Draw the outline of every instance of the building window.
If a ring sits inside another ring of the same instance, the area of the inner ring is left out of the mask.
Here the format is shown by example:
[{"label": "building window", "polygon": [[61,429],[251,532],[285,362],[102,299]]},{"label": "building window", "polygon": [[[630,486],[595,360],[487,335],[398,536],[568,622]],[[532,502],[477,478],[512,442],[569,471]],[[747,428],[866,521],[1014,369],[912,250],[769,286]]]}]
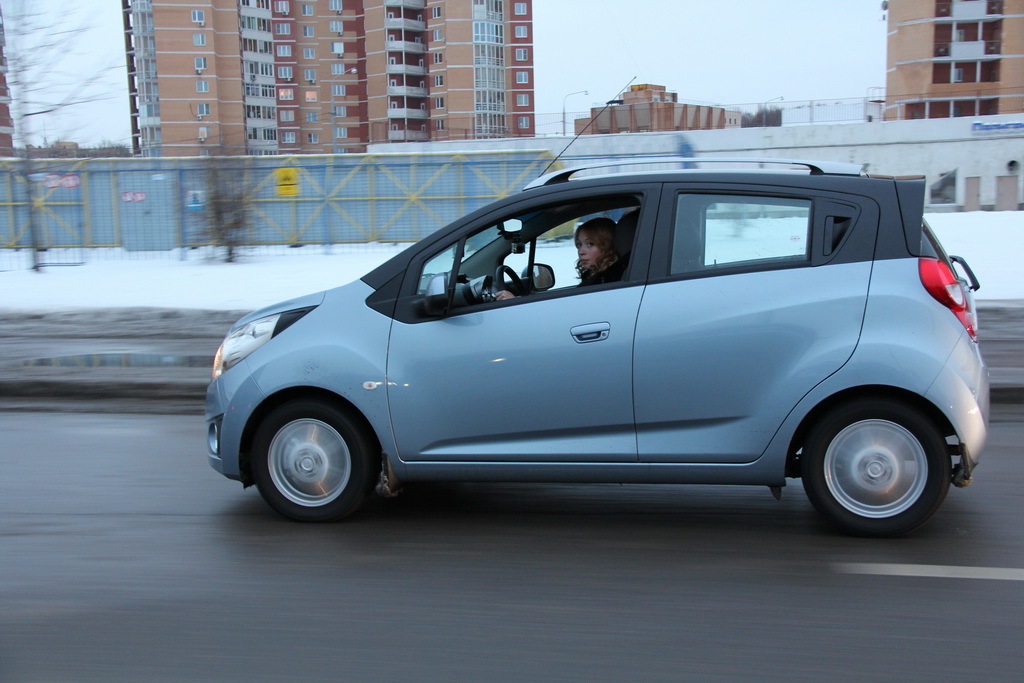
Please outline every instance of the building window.
[{"label": "building window", "polygon": [[332,86],[332,96],[338,97],[346,95],[346,86],[342,84],[336,84]]},{"label": "building window", "polygon": [[528,49],[524,48],[517,48],[515,51],[515,57],[516,61],[527,61],[529,57]]},{"label": "building window", "polygon": [[291,24],[286,22],[276,22],[275,25],[275,35],[291,35]]},{"label": "building window", "polygon": [[201,93],[209,93],[209,81],[203,80],[196,80],[196,92]]},{"label": "building window", "polygon": [[345,139],[349,137],[347,127],[334,127],[334,139]]},{"label": "building window", "polygon": [[318,96],[316,91],[304,91],[304,101],[308,103],[313,102],[318,102]]},{"label": "building window", "polygon": [[433,64],[440,64],[444,62],[444,57],[442,52],[433,52]]},{"label": "building window", "polygon": [[331,20],[329,24],[329,30],[334,33],[338,35],[342,35],[344,31],[344,22],[340,20]]},{"label": "building window", "polygon": [[288,44],[281,43],[276,45],[276,53],[278,57],[292,57],[292,46]]},{"label": "building window", "polygon": [[295,111],[291,109],[278,109],[280,122],[293,122],[295,119]]},{"label": "building window", "polygon": [[287,15],[290,9],[288,0],[275,0],[275,10],[277,13]]},{"label": "building window", "polygon": [[435,109],[445,109],[445,101],[443,97],[435,97]]},{"label": "building window", "polygon": [[343,9],[343,0],[329,0],[329,9],[332,11],[341,12]]},{"label": "building window", "polygon": [[308,68],[304,70],[304,79],[308,82],[315,83],[317,79],[316,69]]},{"label": "building window", "polygon": [[527,13],[527,3],[523,2],[515,2],[514,5],[514,14],[518,16],[525,16]]},{"label": "building window", "polygon": [[191,10],[191,18],[192,22],[197,24],[204,25],[205,23],[205,14],[204,10]]},{"label": "building window", "polygon": [[204,71],[207,67],[207,57],[195,57],[194,62],[194,67],[197,73]]},{"label": "building window", "polygon": [[319,133],[307,133],[307,144],[319,144]]},{"label": "building window", "polygon": [[433,32],[433,42],[442,42],[444,39],[443,31],[440,29],[434,29]]},{"label": "building window", "polygon": [[294,89],[290,88],[280,88],[278,91],[278,98],[281,100],[294,100]]},{"label": "building window", "polygon": [[344,105],[336,105],[333,107],[332,114],[336,117],[347,117],[347,107]]},{"label": "building window", "polygon": [[302,37],[314,37],[314,26],[302,26]]},{"label": "building window", "polygon": [[206,46],[206,35],[201,33],[193,33],[193,46]]},{"label": "building window", "polygon": [[504,25],[493,22],[485,22],[482,21],[473,23],[473,39],[474,43],[483,43],[504,44]]},{"label": "building window", "polygon": [[301,12],[302,16],[313,16],[314,12],[313,5],[309,4],[301,4]]},{"label": "building window", "polygon": [[515,38],[520,39],[524,39],[528,38],[528,27],[524,25],[516,25],[515,28]]},{"label": "building window", "polygon": [[524,107],[529,106],[530,102],[529,94],[520,93],[516,95],[516,106]]},{"label": "building window", "polygon": [[523,71],[517,71],[516,74],[516,83],[521,84],[529,84],[529,72]]},{"label": "building window", "polygon": [[196,110],[197,116],[210,116],[210,103],[198,103],[196,106]]},{"label": "building window", "polygon": [[278,78],[282,80],[290,81],[293,77],[293,67],[289,66],[278,66]]},{"label": "building window", "polygon": [[290,131],[282,132],[281,137],[282,142],[286,144],[294,144],[296,140],[296,136],[295,132]]},{"label": "building window", "polygon": [[435,87],[439,87],[444,85],[444,79],[443,75],[435,75],[434,78],[434,83]]},{"label": "building window", "polygon": [[205,141],[209,134],[209,128],[206,126],[200,126],[198,129],[198,137],[200,142]]},{"label": "building window", "polygon": [[307,112],[305,117],[307,123],[318,123],[319,119],[318,112]]},{"label": "building window", "polygon": [[442,119],[440,119],[435,121],[435,126],[436,130],[444,130],[445,128],[445,121]]},{"label": "building window", "polygon": [[442,10],[441,6],[434,6],[432,9],[432,18],[436,19],[442,17]]},{"label": "building window", "polygon": [[313,60],[316,58],[315,53],[315,48],[309,47],[305,47],[307,48],[303,48],[303,58],[307,60]]},{"label": "building window", "polygon": [[518,119],[518,129],[530,129],[530,118],[526,116],[519,116]]}]

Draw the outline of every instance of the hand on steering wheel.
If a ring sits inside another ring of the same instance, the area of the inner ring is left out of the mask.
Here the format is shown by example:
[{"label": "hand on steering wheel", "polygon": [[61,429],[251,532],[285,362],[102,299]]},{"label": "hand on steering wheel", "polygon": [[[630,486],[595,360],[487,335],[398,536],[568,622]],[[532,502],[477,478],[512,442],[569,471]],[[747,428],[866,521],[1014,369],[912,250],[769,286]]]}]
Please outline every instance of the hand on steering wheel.
[{"label": "hand on steering wheel", "polygon": [[[526,293],[526,289],[521,279],[509,265],[503,265],[497,268],[494,280],[496,290],[505,289],[514,297],[522,296]],[[504,297],[500,296],[501,292],[497,292],[497,299],[502,300],[510,297]],[[506,287],[505,280],[506,274],[510,280]]]}]

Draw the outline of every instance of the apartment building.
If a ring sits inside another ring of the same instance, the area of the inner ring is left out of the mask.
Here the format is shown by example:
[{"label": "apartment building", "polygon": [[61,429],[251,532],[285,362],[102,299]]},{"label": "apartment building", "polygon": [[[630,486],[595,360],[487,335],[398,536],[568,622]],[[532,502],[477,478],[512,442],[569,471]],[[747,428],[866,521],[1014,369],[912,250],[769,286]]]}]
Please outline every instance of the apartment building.
[{"label": "apartment building", "polygon": [[967,117],[1021,112],[1024,101],[1024,0],[888,0],[888,30],[886,95],[885,120]]},{"label": "apartment building", "polygon": [[362,153],[370,143],[534,136],[532,0],[123,0],[134,152],[143,156],[183,156],[221,154]]},{"label": "apartment building", "polygon": [[592,108],[588,117],[574,119],[574,130],[575,134],[598,134],[721,129],[728,128],[739,128],[741,124],[741,113],[714,106],[683,103],[678,102],[677,93],[668,91],[665,86],[650,84],[637,84],[632,86],[617,99],[610,102],[605,106]]},{"label": "apartment building", "polygon": [[6,44],[2,13],[0,15],[0,156],[14,156],[13,134],[14,130],[11,112],[11,99],[9,87],[7,83],[7,76],[8,68],[5,54]]}]

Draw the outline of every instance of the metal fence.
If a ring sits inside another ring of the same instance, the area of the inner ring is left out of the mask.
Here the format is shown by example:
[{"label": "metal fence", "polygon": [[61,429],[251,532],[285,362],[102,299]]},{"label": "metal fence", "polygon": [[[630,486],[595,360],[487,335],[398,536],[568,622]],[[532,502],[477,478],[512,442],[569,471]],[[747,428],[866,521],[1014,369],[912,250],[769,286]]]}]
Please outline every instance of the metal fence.
[{"label": "metal fence", "polygon": [[334,245],[416,241],[470,211],[512,193],[540,174],[553,159],[548,151],[270,157],[237,157],[0,161],[0,269],[28,268],[37,262],[45,267],[85,262],[94,251],[102,250],[108,259],[113,251],[121,258],[188,257],[192,249],[205,254],[217,240],[211,229],[211,208],[225,193],[220,179],[227,178],[235,200],[244,208],[245,221],[239,244],[244,247]]}]

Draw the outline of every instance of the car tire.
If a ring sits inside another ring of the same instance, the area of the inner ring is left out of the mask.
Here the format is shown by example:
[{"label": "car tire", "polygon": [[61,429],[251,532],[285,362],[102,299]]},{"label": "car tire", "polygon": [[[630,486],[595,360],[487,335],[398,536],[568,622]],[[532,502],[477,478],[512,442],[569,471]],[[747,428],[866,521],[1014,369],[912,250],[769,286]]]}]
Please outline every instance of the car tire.
[{"label": "car tire", "polygon": [[906,404],[888,399],[859,399],[832,410],[810,430],[801,455],[801,477],[806,494],[817,511],[842,531],[858,536],[889,537],[906,534],[927,521],[936,511],[946,496],[950,482],[951,460],[944,437],[927,417]]},{"label": "car tire", "polygon": [[365,428],[339,408],[319,401],[301,400],[283,404],[272,411],[262,422],[254,435],[251,464],[254,481],[261,495],[273,509],[285,516],[298,521],[327,522],[342,519],[357,510],[372,489],[379,459]]}]

